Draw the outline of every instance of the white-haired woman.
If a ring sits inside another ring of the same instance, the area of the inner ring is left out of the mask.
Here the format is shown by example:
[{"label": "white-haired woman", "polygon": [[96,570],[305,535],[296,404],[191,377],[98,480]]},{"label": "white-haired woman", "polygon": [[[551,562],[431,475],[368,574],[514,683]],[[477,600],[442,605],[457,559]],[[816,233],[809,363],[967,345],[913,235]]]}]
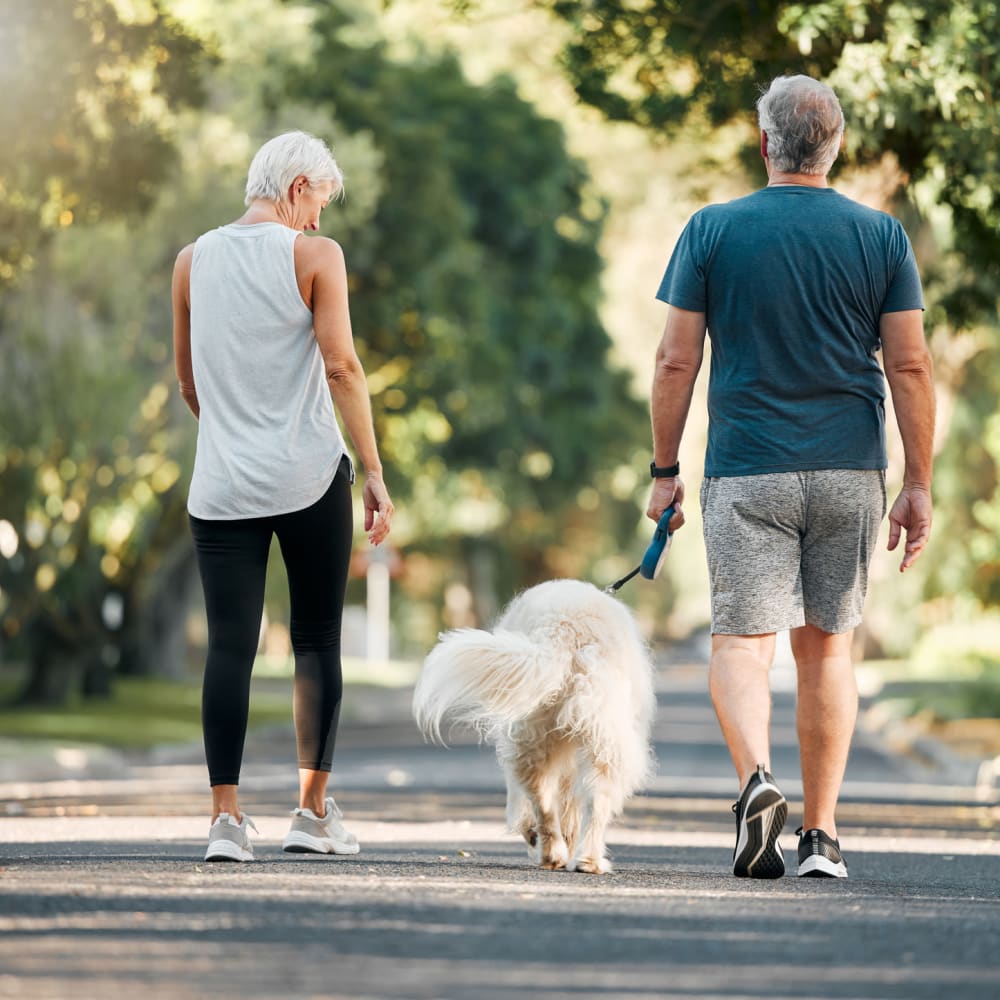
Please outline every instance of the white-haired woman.
[{"label": "white-haired woman", "polygon": [[302,232],[317,230],[321,211],[342,191],[342,174],[325,143],[311,135],[293,131],[266,142],[252,159],[246,187],[247,212],[233,223],[208,232],[179,253],[173,274],[174,357],[181,394],[199,421],[196,460],[187,504],[205,596],[209,638],[202,707],[204,742],[214,805],[206,860],[251,861],[250,819],[240,811],[237,794],[249,705],[250,680],[262,614],[266,566],[272,535],[277,535],[289,579],[292,644],[295,656],[294,711],[301,796],[283,849],[331,854],[357,854],[358,840],[343,827],[335,801],[326,795],[342,696],[340,632],[353,528],[351,489],[355,474],[333,411],[335,403],[364,469],[365,528],[373,545],[388,535],[394,509],[382,477],[365,375],[353,344],[344,256],[339,244],[325,237],[303,238]]}]

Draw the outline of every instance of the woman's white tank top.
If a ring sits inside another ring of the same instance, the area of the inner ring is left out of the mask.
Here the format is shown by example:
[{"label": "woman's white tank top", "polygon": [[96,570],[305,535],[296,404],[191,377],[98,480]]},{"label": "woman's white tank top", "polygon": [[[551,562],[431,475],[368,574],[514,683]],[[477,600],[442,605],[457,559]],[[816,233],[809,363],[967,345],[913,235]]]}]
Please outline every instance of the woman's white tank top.
[{"label": "woman's white tank top", "polygon": [[194,379],[200,410],[196,455],[187,511],[197,518],[223,520],[276,515],[306,508],[323,496],[332,481],[345,450],[314,331],[312,313],[300,296],[294,266],[294,242],[300,233],[276,222],[247,225],[227,225],[202,235],[195,244],[190,281],[191,343]]}]

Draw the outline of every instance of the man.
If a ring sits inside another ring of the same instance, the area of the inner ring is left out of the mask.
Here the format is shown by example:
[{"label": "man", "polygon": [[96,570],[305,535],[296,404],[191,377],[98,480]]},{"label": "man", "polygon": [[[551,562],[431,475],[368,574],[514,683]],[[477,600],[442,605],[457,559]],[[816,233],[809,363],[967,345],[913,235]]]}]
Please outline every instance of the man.
[{"label": "man", "polygon": [[[885,507],[884,377],[875,356],[880,347],[905,455],[904,485],[890,512],[889,550],[906,534],[901,571],[912,565],[927,543],[931,525],[931,484],[934,407],[931,362],[923,336],[921,286],[910,244],[900,224],[888,215],[860,206],[828,187],[826,178],[842,143],[845,119],[832,90],[805,76],[777,78],[759,101],[760,145],[769,184],[748,197],[702,209],[687,223],[670,261],[657,297],[672,306],[657,356],[651,404],[654,447],[652,494],[647,514],[656,521],[669,504],[681,505],[685,494],[676,460],[707,331],[712,342],[708,443],[701,497],[712,600],[711,697],[739,779],[734,875],[777,879],[786,870],[778,841],[788,806],[769,769],[770,669],[777,632],[788,629],[797,669],[797,717],[804,813],[799,842],[798,875],[847,877],[837,837],[835,811],[857,714],[857,691],[851,658],[852,631],[860,623],[869,562]],[[673,529],[683,524],[683,512],[671,519]]]}]

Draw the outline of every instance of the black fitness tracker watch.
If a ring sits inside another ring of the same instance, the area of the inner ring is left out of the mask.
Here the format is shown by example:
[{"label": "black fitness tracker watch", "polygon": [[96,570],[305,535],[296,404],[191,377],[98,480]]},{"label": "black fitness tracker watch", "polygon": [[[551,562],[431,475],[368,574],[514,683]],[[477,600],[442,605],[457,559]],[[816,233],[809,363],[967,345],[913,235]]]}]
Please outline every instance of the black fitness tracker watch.
[{"label": "black fitness tracker watch", "polygon": [[650,464],[650,471],[651,477],[655,479],[662,478],[671,478],[677,476],[680,470],[679,462],[669,467],[658,467],[653,460]]}]

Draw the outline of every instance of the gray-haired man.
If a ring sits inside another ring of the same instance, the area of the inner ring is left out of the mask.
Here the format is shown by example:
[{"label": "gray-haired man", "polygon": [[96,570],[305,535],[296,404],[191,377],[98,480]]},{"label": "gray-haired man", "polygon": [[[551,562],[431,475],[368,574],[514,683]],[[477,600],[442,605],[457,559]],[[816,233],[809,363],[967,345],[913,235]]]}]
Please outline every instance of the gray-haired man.
[{"label": "gray-haired man", "polygon": [[924,341],[920,282],[909,241],[897,220],[852,202],[827,186],[826,176],[842,144],[844,118],[834,91],[805,76],[776,78],[758,103],[761,148],[769,184],[749,197],[703,209],[688,222],[670,261],[657,296],[672,306],[657,354],[652,404],[654,486],[647,515],[656,520],[669,503],[682,504],[685,491],[675,463],[707,332],[712,342],[708,444],[701,498],[712,593],[711,697],[739,779],[734,875],[776,879],[786,870],[777,839],[787,816],[787,803],[769,770],[770,671],[776,632],[788,629],[798,674],[797,724],[802,774],[804,814],[799,843],[798,875],[847,877],[836,831],[835,812],[857,713],[857,692],[850,653],[853,630],[861,620],[868,565],[885,507],[884,378],[875,354],[881,349],[905,456],[904,485],[890,512],[889,550],[906,534],[902,571],[917,559],[930,534],[934,404],[931,361]]}]

